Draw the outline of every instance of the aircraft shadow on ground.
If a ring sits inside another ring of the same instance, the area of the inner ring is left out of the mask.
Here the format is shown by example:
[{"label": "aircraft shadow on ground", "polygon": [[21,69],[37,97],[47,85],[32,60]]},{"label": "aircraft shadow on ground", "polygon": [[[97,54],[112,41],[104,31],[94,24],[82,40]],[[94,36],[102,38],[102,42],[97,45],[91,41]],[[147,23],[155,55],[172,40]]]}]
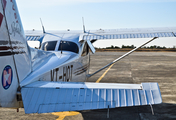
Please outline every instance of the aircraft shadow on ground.
[{"label": "aircraft shadow on ground", "polygon": [[154,115],[152,115],[151,107],[149,105],[145,106],[141,106],[127,107],[115,108],[109,109],[109,119],[107,117],[108,110],[106,109],[97,110],[85,111],[81,111],[82,117],[83,115],[84,120],[108,120],[142,120],[161,120],[176,119],[176,104],[166,103],[160,103],[162,104],[154,105],[153,104]]}]

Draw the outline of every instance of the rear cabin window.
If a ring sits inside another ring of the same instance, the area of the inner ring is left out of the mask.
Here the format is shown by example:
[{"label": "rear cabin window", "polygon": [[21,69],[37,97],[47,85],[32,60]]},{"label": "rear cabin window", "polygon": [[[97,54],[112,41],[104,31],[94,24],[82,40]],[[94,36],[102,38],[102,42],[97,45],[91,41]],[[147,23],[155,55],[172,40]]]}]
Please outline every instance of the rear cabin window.
[{"label": "rear cabin window", "polygon": [[41,50],[48,51],[54,51],[55,49],[55,48],[57,41],[48,41],[50,42],[46,42],[41,45]]},{"label": "rear cabin window", "polygon": [[59,49],[57,50],[62,51],[68,51],[76,53],[79,53],[79,49],[76,43],[68,41],[61,41],[59,47]]}]

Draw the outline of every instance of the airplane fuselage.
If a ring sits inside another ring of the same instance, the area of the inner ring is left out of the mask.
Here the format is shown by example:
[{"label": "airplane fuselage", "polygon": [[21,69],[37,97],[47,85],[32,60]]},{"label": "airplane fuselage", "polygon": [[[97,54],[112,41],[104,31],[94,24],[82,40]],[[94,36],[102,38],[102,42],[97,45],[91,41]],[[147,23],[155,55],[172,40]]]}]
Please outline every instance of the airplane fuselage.
[{"label": "airplane fuselage", "polygon": [[31,48],[32,64],[33,71],[31,73],[26,79],[22,81],[20,85],[23,86],[35,81],[41,80],[42,81],[50,81],[71,82],[85,82],[87,78],[86,76],[89,72],[90,56],[89,49],[87,44],[86,41],[79,42],[79,35],[67,34],[61,35],[63,34],[45,34],[45,36],[43,39],[40,50],[35,49]]},{"label": "airplane fuselage", "polygon": [[[46,34],[41,45],[41,49],[47,51],[47,46],[49,46],[50,50],[48,51],[52,51],[57,57],[61,59],[62,60],[57,62],[62,62],[62,64],[48,72],[43,76],[43,80],[55,81],[70,82],[85,82],[86,80],[86,75],[88,74],[89,70],[89,65],[90,61],[89,57],[90,57],[88,46],[86,42],[80,43],[79,40],[79,35],[75,34],[76,35],[70,34]],[[48,45],[51,44],[50,46]]]}]

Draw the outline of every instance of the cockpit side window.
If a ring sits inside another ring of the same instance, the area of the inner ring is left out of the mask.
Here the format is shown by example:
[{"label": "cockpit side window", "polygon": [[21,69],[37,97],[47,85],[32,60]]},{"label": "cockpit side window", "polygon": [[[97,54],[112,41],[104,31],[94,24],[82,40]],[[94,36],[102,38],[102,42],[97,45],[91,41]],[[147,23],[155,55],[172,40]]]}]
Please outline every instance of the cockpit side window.
[{"label": "cockpit side window", "polygon": [[79,49],[76,43],[68,41],[61,41],[59,47],[59,49],[57,50],[62,51],[70,51],[75,53],[79,53]]},{"label": "cockpit side window", "polygon": [[85,43],[81,57],[82,56],[86,56],[89,52],[89,48],[87,43]]},{"label": "cockpit side window", "polygon": [[57,41],[51,41],[43,43],[42,44],[40,49],[46,51],[54,51],[56,46]]}]

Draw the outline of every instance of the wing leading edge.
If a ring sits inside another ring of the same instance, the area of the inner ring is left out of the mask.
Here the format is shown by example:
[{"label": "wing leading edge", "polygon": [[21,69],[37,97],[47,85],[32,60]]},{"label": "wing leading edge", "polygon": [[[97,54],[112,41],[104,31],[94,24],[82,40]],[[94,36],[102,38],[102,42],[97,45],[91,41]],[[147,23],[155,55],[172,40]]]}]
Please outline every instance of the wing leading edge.
[{"label": "wing leading edge", "polygon": [[74,83],[48,82],[38,81],[33,83],[26,86],[22,87],[21,91],[25,112],[25,113],[29,114],[30,113],[44,113],[64,111],[72,111],[87,110],[100,109],[131,106],[147,105],[154,104],[158,104],[162,102],[161,94],[157,83],[148,83],[136,84],[132,84],[98,83]]}]

